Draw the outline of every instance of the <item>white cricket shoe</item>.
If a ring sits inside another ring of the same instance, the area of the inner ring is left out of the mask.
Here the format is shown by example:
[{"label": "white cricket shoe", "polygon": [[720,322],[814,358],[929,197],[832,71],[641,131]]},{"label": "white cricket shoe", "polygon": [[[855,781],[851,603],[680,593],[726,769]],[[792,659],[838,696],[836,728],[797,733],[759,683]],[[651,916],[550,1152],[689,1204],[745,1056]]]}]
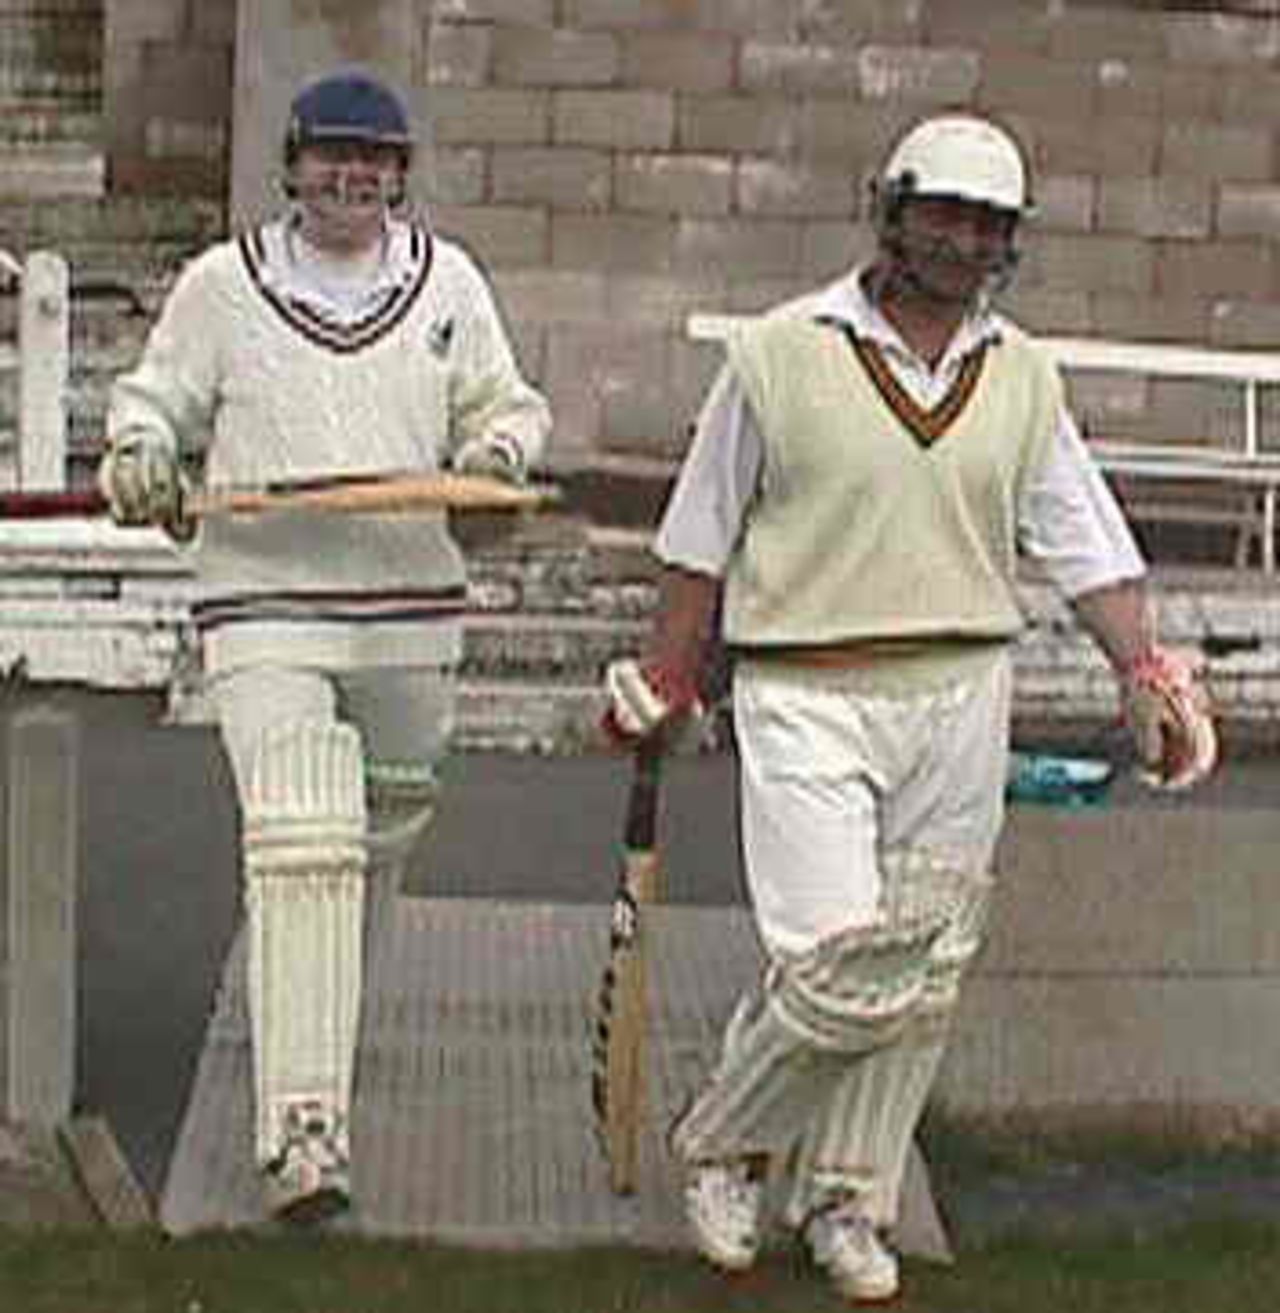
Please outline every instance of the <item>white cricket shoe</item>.
[{"label": "white cricket shoe", "polygon": [[883,1244],[874,1225],[861,1211],[856,1200],[842,1200],[816,1212],[805,1225],[803,1235],[815,1264],[826,1272],[838,1292],[851,1303],[868,1303],[892,1299],[899,1291],[899,1266],[897,1257]]},{"label": "white cricket shoe", "polygon": [[326,1220],[349,1208],[351,1195],[349,1156],[340,1119],[330,1118],[315,1104],[305,1102],[291,1106],[287,1112],[283,1144],[279,1152],[263,1169],[263,1189],[267,1208],[277,1220],[306,1226]]},{"label": "white cricket shoe", "polygon": [[752,1177],[752,1167],[746,1160],[692,1166],[684,1190],[685,1215],[699,1252],[714,1267],[727,1272],[745,1271],[754,1263],[760,1246],[760,1218],[764,1185]]}]

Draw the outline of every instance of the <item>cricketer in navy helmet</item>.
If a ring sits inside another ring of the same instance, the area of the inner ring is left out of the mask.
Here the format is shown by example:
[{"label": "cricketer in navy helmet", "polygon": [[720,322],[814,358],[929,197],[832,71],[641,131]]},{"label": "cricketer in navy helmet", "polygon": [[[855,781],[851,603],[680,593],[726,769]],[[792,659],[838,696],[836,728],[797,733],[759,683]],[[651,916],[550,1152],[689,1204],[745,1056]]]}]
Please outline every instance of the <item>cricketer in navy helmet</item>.
[{"label": "cricketer in navy helmet", "polygon": [[[206,688],[234,774],[243,822],[243,868],[254,1067],[254,1151],[269,1210],[293,1221],[317,1220],[350,1201],[350,1097],[363,972],[366,902],[382,905],[436,804],[436,768],[450,733],[466,579],[463,556],[442,512],[356,516],[294,512],[261,517],[207,516],[187,548],[199,582],[194,614]],[[414,145],[404,109],[394,92],[362,72],[343,70],[303,87],[292,104],[283,146],[285,204],[281,215],[205,252],[183,269],[137,364],[113,386],[100,483],[120,524],[162,524],[179,540],[190,536],[184,509],[187,456],[200,457],[208,490],[342,475],[389,475],[449,468],[521,482],[544,448],[550,422],[546,401],[521,376],[486,277],[462,249],[405,212],[406,180]]]},{"label": "cricketer in navy helmet", "polygon": [[899,1264],[889,1245],[909,1143],[939,1066],[962,972],[980,945],[1003,802],[1010,715],[1011,647],[1024,623],[1015,591],[1015,549],[1036,558],[1112,665],[1154,783],[1184,789],[1212,769],[1217,741],[1192,662],[1158,645],[1141,556],[1065,405],[1059,372],[1043,350],[990,303],[1015,266],[1019,228],[1031,205],[1020,147],[992,121],[951,113],[920,122],[895,145],[873,188],[878,250],[870,263],[733,331],[655,541],[662,569],[658,615],[642,654],[608,669],[606,730],[625,746],[668,733],[692,708],[718,605],[730,654],[746,882],[769,967],[729,1022],[718,1066],[673,1130],[672,1147],[686,1170],[685,1214],[700,1252],[724,1270],[749,1267],[759,1250],[766,1175],[784,1178],[782,1215],[844,1298],[855,1304],[891,1298],[899,1289]]}]

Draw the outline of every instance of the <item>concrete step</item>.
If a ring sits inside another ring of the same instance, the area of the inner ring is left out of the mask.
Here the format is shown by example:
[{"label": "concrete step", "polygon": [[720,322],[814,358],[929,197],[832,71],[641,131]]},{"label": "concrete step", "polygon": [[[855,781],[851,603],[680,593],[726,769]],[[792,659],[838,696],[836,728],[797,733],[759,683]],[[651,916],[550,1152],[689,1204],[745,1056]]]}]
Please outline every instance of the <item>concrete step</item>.
[{"label": "concrete step", "polygon": [[71,142],[36,145],[25,144],[0,144],[0,201],[20,200],[26,202],[65,198],[98,199],[104,197],[106,169],[104,154],[96,147]]}]

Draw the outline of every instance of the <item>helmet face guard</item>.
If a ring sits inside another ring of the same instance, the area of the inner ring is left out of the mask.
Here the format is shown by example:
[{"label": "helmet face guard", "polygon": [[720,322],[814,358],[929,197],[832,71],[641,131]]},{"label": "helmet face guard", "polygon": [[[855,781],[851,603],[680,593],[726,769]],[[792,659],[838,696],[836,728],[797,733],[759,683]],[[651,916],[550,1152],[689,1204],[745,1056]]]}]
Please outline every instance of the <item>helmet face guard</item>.
[{"label": "helmet face guard", "polygon": [[[285,194],[305,204],[316,201],[333,205],[366,205],[375,201],[387,208],[402,204],[413,145],[407,117],[399,98],[379,81],[359,73],[341,73],[322,78],[304,88],[293,100],[284,142]],[[321,171],[325,176],[304,185],[299,178],[299,160],[309,149],[319,157],[332,156]],[[383,157],[376,186],[368,181],[369,165],[344,165],[344,155],[366,159]]]},{"label": "helmet face guard", "polygon": [[[910,131],[894,149],[873,191],[873,220],[881,243],[901,278],[940,300],[969,300],[999,291],[1010,280],[1020,256],[1015,243],[1018,222],[1032,212],[1023,155],[1011,137],[996,125],[975,116],[955,114],[927,120]],[[984,216],[983,227],[999,233],[998,241],[983,240],[976,248],[964,246],[946,233],[921,233],[907,215],[909,207],[924,201],[948,202],[956,209]],[[950,266],[954,269],[968,268],[974,279],[973,291],[951,294],[946,289],[951,280],[931,278],[931,271]]]}]

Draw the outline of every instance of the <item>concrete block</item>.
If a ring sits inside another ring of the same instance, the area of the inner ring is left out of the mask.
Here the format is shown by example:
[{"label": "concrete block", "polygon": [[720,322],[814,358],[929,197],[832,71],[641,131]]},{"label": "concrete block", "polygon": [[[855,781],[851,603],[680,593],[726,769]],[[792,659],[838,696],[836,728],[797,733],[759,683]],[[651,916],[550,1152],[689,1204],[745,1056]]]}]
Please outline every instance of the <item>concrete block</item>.
[{"label": "concrete block", "polygon": [[1202,64],[1262,68],[1274,62],[1280,52],[1280,26],[1272,19],[1209,13],[1171,13],[1164,16],[1167,56],[1174,63]]},{"label": "concrete block", "polygon": [[117,46],[128,46],[151,40],[171,40],[180,36],[185,14],[182,6],[157,0],[145,0],[141,3],[113,3],[104,6],[104,38]]},{"label": "concrete block", "polygon": [[1097,62],[1094,110],[1101,117],[1159,117],[1162,112],[1165,68],[1157,64],[1144,63],[1123,57],[1106,57]]},{"label": "concrete block", "polygon": [[1278,260],[1275,244],[1256,240],[1221,241],[1209,239],[1201,241],[1163,241],[1159,243],[1156,269],[1157,289],[1161,296],[1196,298],[1230,297],[1268,299],[1272,297],[1278,270]]},{"label": "concrete block", "polygon": [[437,147],[426,153],[422,166],[427,196],[446,204],[461,205],[477,205],[485,199],[487,168],[487,152],[477,147]]},{"label": "concrete block", "polygon": [[793,95],[857,95],[860,87],[862,62],[857,48],[832,45],[777,43],[748,40],[743,43],[740,58],[740,82],[743,89],[752,94],[763,92]]},{"label": "concrete block", "polygon": [[821,169],[800,164],[766,159],[748,158],[740,161],[737,168],[736,189],[737,208],[743,215],[852,218],[859,210],[854,181],[847,170]]},{"label": "concrete block", "polygon": [[681,97],[677,105],[677,143],[681,149],[691,151],[785,155],[794,153],[799,135],[799,107],[781,97],[711,96]]},{"label": "concrete block", "polygon": [[606,287],[606,320],[611,323],[626,324],[638,329],[665,332],[683,339],[688,316],[720,303],[725,291],[725,277],[713,275],[702,277],[685,273],[662,275],[625,271],[609,275]]},{"label": "concrete block", "polygon": [[[1269,123],[1273,127],[1280,123],[1280,71],[1249,68],[1224,70],[1215,78],[1215,84],[1220,90],[1220,115],[1223,122],[1251,124],[1258,127]],[[1209,119],[1208,113],[1182,116]]]},{"label": "concrete block", "polygon": [[1237,75],[1231,70],[1218,70],[1178,64],[1173,66],[1165,65],[1160,71],[1161,111],[1166,119],[1174,121],[1197,121],[1252,122],[1257,120],[1257,107],[1231,112],[1226,107],[1226,89]]},{"label": "concrete block", "polygon": [[1003,53],[998,57],[987,55],[982,61],[980,94],[982,105],[1003,113],[1018,113],[1054,121],[1074,117],[1077,121],[1094,112],[1097,77],[1096,67],[1092,62]]},{"label": "concrete block", "polygon": [[1073,8],[1058,21],[1048,25],[1048,53],[1050,57],[1071,60],[1093,60],[1126,59],[1159,62],[1165,55],[1165,33],[1158,18],[1138,10],[1109,6],[1100,8]]},{"label": "concrete block", "polygon": [[1045,233],[1028,246],[1022,275],[1030,286],[1085,291],[1122,291],[1132,293],[1150,293],[1153,282],[1153,253],[1150,244],[1136,237],[1103,234],[1083,235]]},{"label": "concrete block", "polygon": [[189,43],[157,41],[144,44],[141,70],[142,84],[136,90],[142,97],[142,110],[148,117],[161,115],[173,118],[201,121],[216,117],[229,120],[232,105],[233,59],[231,47],[217,44],[208,46]]},{"label": "concrete block", "polygon": [[722,215],[728,213],[732,203],[734,170],[731,160],[718,155],[705,154],[636,153],[618,155],[614,161],[614,202],[618,209],[677,215]]},{"label": "concrete block", "polygon": [[538,85],[564,87],[610,84],[616,80],[620,67],[620,54],[617,40],[610,33],[499,27],[493,35],[493,78],[500,85],[527,86]]},{"label": "concrete block", "polygon": [[608,272],[630,270],[652,273],[670,271],[676,265],[678,224],[676,219],[664,216],[614,213],[597,215],[566,212],[553,214],[551,224],[552,263],[559,268],[588,268]]},{"label": "concrete block", "polygon": [[714,271],[745,279],[794,276],[798,273],[802,227],[798,224],[782,220],[689,219],[678,222],[675,251],[676,268],[687,270]]},{"label": "concrete block", "polygon": [[1121,292],[1098,292],[1092,298],[1092,312],[1095,332],[1102,336],[1126,340],[1161,342],[1204,342],[1213,312],[1214,301],[1149,294],[1129,294]]},{"label": "concrete block", "polygon": [[432,140],[441,145],[481,144],[510,145],[540,145],[550,143],[551,92],[547,90],[523,90],[488,87],[483,88],[433,87],[418,90],[417,99],[423,118],[429,123]]},{"label": "concrete block", "polygon": [[[744,279],[733,276],[732,272],[725,272],[728,284],[721,307],[728,314],[756,314],[813,290],[815,283],[814,277],[806,270],[798,270],[790,274],[770,274]],[[718,361],[723,359],[722,348],[710,344],[698,343],[696,349],[713,356]],[[807,225],[799,224],[802,234]]]},{"label": "concrete block", "polygon": [[545,263],[549,254],[549,218],[545,209],[536,207],[506,206],[433,205],[431,209],[434,225],[443,235],[456,237],[490,267],[516,267],[539,266]]},{"label": "concrete block", "polygon": [[611,160],[607,152],[580,148],[502,147],[495,148],[492,157],[491,198],[498,203],[545,204],[566,210],[593,211],[607,208],[611,199]]},{"label": "concrete block", "polygon": [[876,248],[876,237],[869,225],[863,222],[834,220],[805,221],[801,226],[799,261],[800,272],[817,284],[837,277],[856,265],[869,261]]},{"label": "concrete block", "polygon": [[1175,122],[1164,127],[1161,155],[1162,173],[1215,179],[1221,181],[1267,182],[1273,177],[1273,150],[1272,131],[1264,127]]},{"label": "concrete block", "polygon": [[930,44],[963,46],[1007,53],[1045,53],[1048,49],[1048,43],[1055,21],[1053,6],[1042,3],[1029,3],[1025,0],[985,0],[980,6],[937,3],[922,7],[925,36]]},{"label": "concrete block", "polygon": [[605,316],[607,279],[601,271],[536,268],[516,270],[496,270],[493,277],[502,304],[512,320],[538,322],[554,328],[562,325],[600,322]]},{"label": "concrete block", "polygon": [[551,27],[555,20],[555,0],[433,0],[432,11],[435,18],[531,27]]},{"label": "concrete block", "polygon": [[854,178],[866,178],[879,167],[891,145],[905,128],[919,116],[919,107],[907,101],[881,101],[869,103],[851,103],[829,98],[810,98],[796,101],[794,153],[813,163],[832,162],[848,170]]},{"label": "concrete block", "polygon": [[896,47],[883,45],[866,45],[858,53],[858,85],[861,95],[869,100],[903,100],[952,106],[968,103],[975,94],[981,79],[985,80],[981,59],[975,50],[959,48]]},{"label": "concrete block", "polygon": [[105,160],[101,152],[91,147],[81,147],[53,150],[48,147],[36,148],[0,148],[0,199],[20,199],[28,202],[59,197],[101,198],[105,193]]},{"label": "concrete block", "polygon": [[193,121],[189,119],[155,116],[146,121],[142,146],[148,159],[156,161],[177,160],[190,160],[203,161],[211,169],[221,169],[227,150],[227,124],[223,121]]},{"label": "concrete block", "polygon": [[1105,232],[1135,234],[1147,238],[1170,238],[1201,239],[1208,236],[1212,227],[1213,195],[1210,183],[1203,178],[1162,175],[1156,177],[1102,178],[1099,185],[1098,214],[1099,228]]},{"label": "concrete block", "polygon": [[566,25],[584,29],[647,29],[681,27],[702,31],[784,37],[793,37],[797,34],[803,12],[809,7],[804,0],[698,0],[697,4],[672,5],[669,0],[564,0],[561,21]]},{"label": "concrete block", "polygon": [[422,45],[422,61],[416,80],[434,86],[480,87],[488,83],[492,60],[492,27],[484,25],[449,23],[436,21],[428,23]]},{"label": "concrete block", "polygon": [[620,79],[623,84],[703,94],[728,91],[734,83],[737,43],[731,35],[705,32],[651,31],[625,31],[618,34],[620,54]]},{"label": "concrete block", "polygon": [[1229,348],[1274,350],[1276,342],[1280,340],[1280,307],[1272,303],[1233,300],[1225,298],[1214,304],[1211,320],[1210,344]]},{"label": "concrete block", "polygon": [[661,90],[610,90],[553,92],[552,112],[553,141],[567,145],[596,146],[624,150],[667,150],[674,144],[675,108],[673,94]]},{"label": "concrete block", "polygon": [[[896,44],[917,44],[924,38],[926,24],[931,18],[929,7],[914,0],[843,0],[840,4],[813,5],[801,14],[799,32],[800,40],[822,44],[848,45],[868,41]],[[944,38],[936,44],[952,44]]]},{"label": "concrete block", "polygon": [[1023,282],[1020,278],[999,297],[1000,305],[1017,321],[1031,331],[1067,335],[1087,335],[1092,329],[1089,294],[1083,290],[1061,287],[1037,287]]},{"label": "concrete block", "polygon": [[189,6],[187,31],[191,38],[200,43],[224,44],[230,50],[234,45],[236,34],[237,5],[235,0],[202,0]]},{"label": "concrete block", "polygon": [[1216,189],[1217,201],[1216,226],[1218,235],[1225,238],[1252,237],[1273,240],[1280,231],[1280,185],[1263,184],[1225,183]]},{"label": "concrete block", "polygon": [[1156,173],[1161,134],[1159,119],[1142,117],[1104,119],[1064,106],[1050,115],[1021,112],[1007,117],[1009,124],[1029,151],[1036,171],[1042,173],[1141,177]]},{"label": "concrete block", "polygon": [[1038,230],[1052,230],[1086,232],[1095,226],[1097,187],[1096,179],[1086,175],[1065,175],[1057,174],[1035,179],[1032,184],[1036,209],[1035,222]]}]

